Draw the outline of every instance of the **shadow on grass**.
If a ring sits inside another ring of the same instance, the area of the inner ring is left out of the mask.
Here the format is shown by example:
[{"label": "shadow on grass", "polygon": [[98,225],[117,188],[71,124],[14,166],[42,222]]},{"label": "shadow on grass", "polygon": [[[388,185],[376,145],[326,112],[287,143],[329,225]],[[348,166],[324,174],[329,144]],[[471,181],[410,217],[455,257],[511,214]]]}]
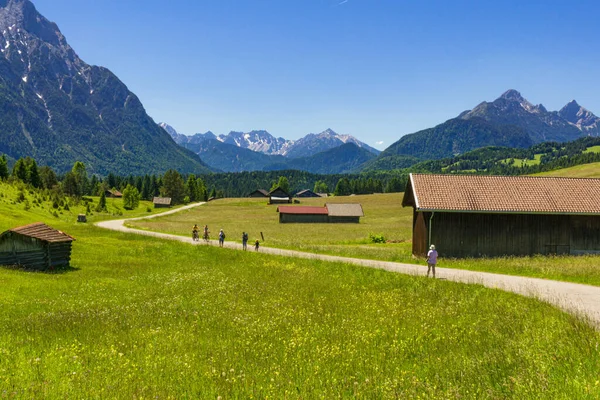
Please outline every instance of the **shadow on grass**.
[{"label": "shadow on grass", "polygon": [[54,275],[55,274],[64,274],[72,272],[80,271],[80,268],[71,266],[69,265],[54,267],[46,269],[40,269],[30,268],[25,266],[13,265],[0,265],[0,269],[25,272],[28,273],[38,273]]}]

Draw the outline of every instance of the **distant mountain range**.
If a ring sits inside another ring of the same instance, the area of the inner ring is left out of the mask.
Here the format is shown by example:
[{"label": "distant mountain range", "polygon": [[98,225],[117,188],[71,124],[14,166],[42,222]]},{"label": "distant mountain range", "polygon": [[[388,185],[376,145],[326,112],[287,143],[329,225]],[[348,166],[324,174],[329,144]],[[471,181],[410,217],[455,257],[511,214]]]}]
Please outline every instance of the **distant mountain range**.
[{"label": "distant mountain range", "polygon": [[52,166],[60,173],[70,169],[75,161],[83,161],[90,172],[104,174],[111,172],[125,175],[132,174],[161,173],[171,168],[184,172],[202,173],[210,171],[197,155],[178,146],[146,113],[139,99],[108,69],[85,64],[69,45],[56,24],[44,18],[29,0],[0,0],[0,127],[0,152],[14,159],[32,155],[40,164]]},{"label": "distant mountain range", "polygon": [[158,124],[169,133],[177,143],[199,155],[207,164],[216,169],[228,172],[263,170],[299,169],[317,173],[335,173],[348,172],[356,168],[362,163],[374,158],[380,151],[369,146],[350,135],[343,135],[328,129],[318,134],[309,134],[299,140],[293,141],[275,137],[266,131],[236,132],[217,136],[211,132],[189,136],[178,133],[174,128],[165,123]]},{"label": "distant mountain range", "polygon": [[471,110],[465,111],[458,116],[435,127],[404,136],[381,153],[376,160],[370,162],[366,167],[377,165],[380,169],[395,168],[392,166],[405,164],[408,156],[422,160],[435,159],[455,156],[478,148],[490,146],[500,146],[518,148],[526,148],[538,143],[552,141],[562,142],[571,141],[587,136],[600,136],[600,119],[573,100],[559,111],[548,111],[542,104],[534,105],[528,101],[515,90],[509,90],[492,102],[483,102]]}]

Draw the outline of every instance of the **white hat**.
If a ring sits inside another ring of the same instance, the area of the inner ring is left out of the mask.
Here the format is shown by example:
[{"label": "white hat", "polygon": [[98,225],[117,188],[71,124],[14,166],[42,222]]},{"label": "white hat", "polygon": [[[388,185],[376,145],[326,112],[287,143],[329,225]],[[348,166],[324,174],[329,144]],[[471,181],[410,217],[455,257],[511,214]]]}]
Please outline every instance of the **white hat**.
[{"label": "white hat", "polygon": [[430,247],[431,250],[434,250],[435,249],[435,245],[432,244]]}]

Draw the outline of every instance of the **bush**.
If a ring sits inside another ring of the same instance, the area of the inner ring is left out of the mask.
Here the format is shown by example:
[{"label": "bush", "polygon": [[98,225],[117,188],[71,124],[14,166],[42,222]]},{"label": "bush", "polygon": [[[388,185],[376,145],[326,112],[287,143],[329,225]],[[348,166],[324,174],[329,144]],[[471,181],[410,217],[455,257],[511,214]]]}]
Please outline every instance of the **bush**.
[{"label": "bush", "polygon": [[25,201],[25,195],[23,191],[22,190],[18,192],[17,198],[17,202],[20,203],[24,201]]},{"label": "bush", "polygon": [[57,218],[58,218],[58,215],[56,211],[53,211],[52,215]]},{"label": "bush", "polygon": [[151,212],[152,212],[151,206],[150,208],[149,205],[146,209],[146,212],[150,213]]},{"label": "bush", "polygon": [[67,204],[66,201],[63,209],[67,211],[71,210],[70,209],[69,204],[68,206],[68,202]]},{"label": "bush", "polygon": [[372,243],[385,243],[386,241],[385,237],[381,234],[379,234],[369,233],[369,238]]},{"label": "bush", "polygon": [[189,196],[185,196],[183,201],[185,204],[189,204],[190,202],[190,198]]},{"label": "bush", "polygon": [[31,208],[30,204],[28,200],[25,200],[24,205],[24,210],[27,211]]}]

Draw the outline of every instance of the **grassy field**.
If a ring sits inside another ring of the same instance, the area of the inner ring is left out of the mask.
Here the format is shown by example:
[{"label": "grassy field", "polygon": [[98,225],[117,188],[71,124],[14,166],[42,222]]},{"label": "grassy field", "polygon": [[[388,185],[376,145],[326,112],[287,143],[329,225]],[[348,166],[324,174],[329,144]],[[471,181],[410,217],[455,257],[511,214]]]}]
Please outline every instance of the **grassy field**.
[{"label": "grassy field", "polygon": [[10,398],[293,398],[519,398],[598,398],[599,394],[600,334],[582,321],[535,300],[481,287],[403,275],[341,264],[271,257],[265,254],[183,244],[101,230],[89,224],[76,224],[74,216],[64,212],[60,218],[52,217],[45,208],[26,211],[0,196],[1,225],[5,227],[42,220],[76,237],[71,269],[55,273],[37,273],[0,268],[0,355],[0,396]]},{"label": "grassy field", "polygon": [[562,169],[535,174],[535,176],[553,176],[562,177],[585,178],[600,178],[600,162],[584,164]]},{"label": "grassy field", "polygon": [[[333,197],[325,200],[331,202],[357,202],[362,204],[365,214],[359,224],[279,224],[276,206],[268,206],[262,199],[225,199],[214,201],[195,209],[151,220],[132,221],[129,225],[137,228],[183,235],[188,235],[193,223],[208,224],[215,235],[222,227],[227,235],[227,240],[240,241],[242,231],[250,232],[250,239],[260,238],[260,231],[265,235],[265,246],[368,259],[424,264],[424,260],[415,259],[411,254],[411,238],[412,208],[401,208],[402,194],[378,194],[361,196]],[[600,256],[533,256],[529,257],[507,257],[487,259],[441,259],[439,267],[456,268],[544,278],[582,283],[600,286]],[[384,236],[390,243],[374,244],[369,238],[370,233]],[[302,205],[323,205],[324,199],[302,199]]]}]

